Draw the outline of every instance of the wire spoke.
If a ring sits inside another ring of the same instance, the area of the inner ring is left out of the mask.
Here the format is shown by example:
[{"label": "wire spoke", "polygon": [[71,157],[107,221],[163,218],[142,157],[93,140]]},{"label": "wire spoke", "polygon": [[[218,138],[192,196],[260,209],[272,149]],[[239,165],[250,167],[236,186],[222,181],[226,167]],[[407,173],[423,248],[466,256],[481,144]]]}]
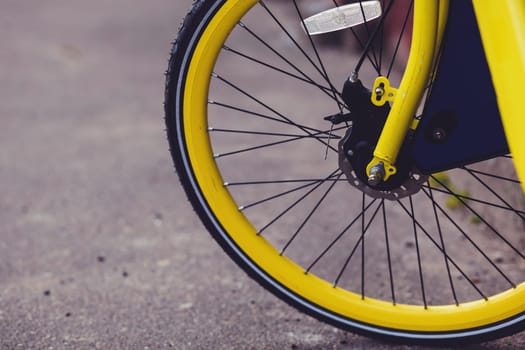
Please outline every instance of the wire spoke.
[{"label": "wire spoke", "polygon": [[388,266],[389,274],[390,285],[392,300],[393,304],[396,305],[395,289],[394,284],[391,257],[389,238],[388,231],[387,218],[385,204],[385,200],[383,199],[381,203],[382,207],[383,222],[384,224],[385,241],[387,253]]},{"label": "wire spoke", "polygon": [[[307,130],[313,132],[321,132],[321,130],[304,125],[293,122],[289,120],[276,118],[263,114],[252,111],[235,106],[215,101],[209,99],[208,104],[215,105],[226,109],[233,110],[239,112],[244,113],[250,116],[265,119],[284,124],[300,128],[302,130]],[[325,133],[330,136],[329,132]]]},{"label": "wire spoke", "polygon": [[[377,207],[371,217],[367,225],[363,229],[362,227],[362,232],[359,239],[355,244],[351,252],[342,267],[337,277],[336,278],[333,286],[336,287],[340,280],[350,261],[357,250],[359,246],[363,246],[364,237],[369,227],[375,218],[381,207],[381,204],[377,206]],[[362,297],[364,300],[363,285],[363,274],[362,277]],[[364,210],[360,213],[362,213],[361,218],[363,218],[366,210]],[[371,204],[376,201],[375,200]]]},{"label": "wire spoke", "polygon": [[[479,199],[469,196],[458,193],[455,193],[455,197],[456,196],[465,200],[482,204],[487,205],[492,207],[515,212],[519,215],[521,216],[521,215],[525,214],[525,212],[524,211],[520,211],[514,208],[508,207],[491,202]],[[447,190],[434,187],[430,185],[424,185],[423,188],[431,189],[438,192],[447,194],[451,194],[451,192]]]},{"label": "wire spoke", "polygon": [[314,86],[318,88],[326,94],[336,102],[341,103],[337,98],[333,96],[333,92],[332,88],[326,87],[316,82],[311,78],[302,73],[303,77],[284,70],[268,63],[262,61],[225,45],[223,49],[227,51],[235,54],[246,59],[271,69],[300,81]]},{"label": "wire spoke", "polygon": [[[330,90],[332,93],[331,97],[336,101],[340,109],[345,105],[338,100],[336,96],[340,96],[335,88],[331,83],[328,77],[324,75],[320,69],[315,65],[312,60],[297,43],[289,33],[275,17],[262,1],[258,3],[265,8],[271,16],[281,28],[285,33],[294,43],[304,55],[307,59],[315,68],[319,72],[323,78],[330,86]],[[315,81],[310,77],[302,70],[274,48],[242,22],[239,22],[239,26],[244,29],[252,36],[283,61],[297,72],[308,80]]]},{"label": "wire spoke", "polygon": [[[313,81],[313,79],[309,77],[306,73],[294,64],[282,54],[280,53],[263,39],[259,36],[247,26],[243,22],[239,22],[239,26],[245,30],[258,41],[262,44],[282,60],[288,65],[308,80]],[[312,62],[311,60],[305,52],[305,55],[310,62]]]},{"label": "wire spoke", "polygon": [[[323,139],[329,139],[327,138],[336,139],[340,139],[342,136],[335,135],[327,136],[307,135],[290,134],[284,133],[268,132],[254,131],[250,130],[228,129],[210,127],[207,131],[214,132],[226,133],[239,134],[244,134],[264,136],[288,137],[291,138],[306,138],[315,137]],[[346,127],[341,127],[339,128],[328,131],[331,132],[346,129]],[[326,132],[319,132],[320,135],[324,134]]]},{"label": "wire spoke", "polygon": [[503,203],[504,203],[506,207],[504,207],[504,208],[514,212],[516,214],[523,220],[525,217],[522,215],[525,214],[525,213],[521,212],[514,208],[503,198],[497,193],[489,186],[474,173],[468,169],[464,169],[480,183]]},{"label": "wire spoke", "polygon": [[283,255],[286,250],[295,239],[310,219],[313,215],[318,209],[322,203],[326,198],[333,188],[337,182],[343,174],[341,173],[336,177],[336,181],[332,181],[332,183],[312,209],[308,214],[296,231],[284,246],[281,251],[279,255]]},{"label": "wire spoke", "polygon": [[[381,67],[378,66],[377,61],[375,57],[375,53],[373,49],[373,43],[381,27],[384,26],[384,23],[390,11],[395,0],[392,0],[388,5],[381,18],[378,25],[372,34],[369,33],[369,37],[367,42],[363,50],[364,51],[359,59],[357,64],[354,70],[354,73],[358,74],[364,61],[367,56],[368,51],[372,48],[373,52],[373,57],[376,64],[372,64],[378,75],[381,75]],[[361,2],[361,10],[365,19],[364,13]],[[367,26],[367,32],[369,32],[368,25]],[[364,22],[367,24],[367,21]]]},{"label": "wire spoke", "polygon": [[[275,146],[296,141],[307,139],[313,139],[320,140],[318,136],[319,134],[323,134],[326,132],[321,132],[313,134],[294,137],[291,137],[287,139],[268,143],[260,145],[237,150],[224,153],[218,153],[214,154],[214,158],[220,158],[228,156],[235,155],[242,153],[261,149]],[[334,152],[338,152],[334,148],[330,147]]]},{"label": "wire spoke", "polygon": [[322,179],[318,178],[312,179],[299,179],[277,180],[265,180],[255,181],[233,182],[225,182],[225,186],[229,187],[234,186],[257,185],[277,184],[288,183],[302,183],[307,182],[309,183],[322,181],[329,182],[346,182],[347,180],[338,178],[340,177],[334,177],[327,179]]},{"label": "wire spoke", "polygon": [[[360,9],[362,18],[365,19],[364,24],[368,37],[371,41],[370,47],[372,56],[374,63],[374,67],[378,67],[378,71],[380,75],[381,66],[378,62],[377,54],[373,43],[374,42],[376,33],[372,34],[371,33],[369,26],[368,21],[366,21],[366,17],[362,1],[359,1]],[[377,27],[382,27],[381,24]]]},{"label": "wire spoke", "polygon": [[390,65],[389,65],[387,73],[387,77],[390,77],[393,68],[402,40],[404,34],[409,20],[411,11],[413,7],[413,0],[411,0],[410,4],[409,5],[408,11],[403,22],[400,35],[399,35],[393,54]]},{"label": "wire spoke", "polygon": [[[334,98],[338,95],[337,89],[332,84],[320,55],[314,42],[310,34],[309,34],[305,24],[303,20],[304,19],[298,6],[296,0],[292,0],[297,14],[303,26],[304,31],[306,32],[310,43],[312,48],[319,63],[319,66],[322,71],[321,75],[323,76],[326,81],[331,87]],[[343,112],[343,104],[339,104],[340,111]]]},{"label": "wire spoke", "polygon": [[469,283],[480,295],[482,297],[486,300],[489,300],[484,294],[461,268],[447,253],[443,251],[439,244],[434,239],[427,231],[419,222],[419,221],[412,216],[410,212],[403,204],[399,199],[397,202],[403,210],[413,221],[417,226],[425,235],[436,247],[440,251],[441,251],[446,258],[462,275]]},{"label": "wire spoke", "polygon": [[417,255],[418,267],[420,284],[421,288],[422,297],[425,309],[429,308],[428,307],[425,289],[423,273],[421,255],[418,236],[417,231],[417,227],[415,217],[413,202],[412,196],[409,196],[410,211],[412,219],[414,236]]},{"label": "wire spoke", "polygon": [[[379,70],[382,71],[383,55],[383,50],[385,38],[385,26],[381,26],[380,30],[379,31],[379,51],[378,55],[379,59],[378,66],[379,66]],[[384,8],[384,1],[381,1],[381,7]]]},{"label": "wire spoke", "polygon": [[[492,260],[474,241],[457,223],[454,219],[450,217],[447,213],[439,204],[435,202],[436,206],[439,210],[456,228],[467,240],[484,258],[493,268],[497,270],[500,274],[513,288],[516,286],[510,279]],[[423,191],[427,197],[430,197],[429,193],[423,188]],[[444,253],[443,250],[439,249]]]},{"label": "wire spoke", "polygon": [[319,181],[315,181],[309,182],[303,185],[298,186],[288,190],[280,192],[260,200],[258,200],[250,204],[241,206],[240,205],[239,210],[243,211],[247,209],[258,205],[267,202],[287,195],[318,184],[322,183],[324,180],[317,180]]},{"label": "wire spoke", "polygon": [[[328,84],[331,84],[328,78],[312,59],[306,52],[303,48],[277,18],[273,13],[263,1],[259,1],[259,4],[267,11],[270,16],[292,42],[294,45],[321,76],[325,79]],[[299,15],[301,23],[303,20],[302,16]]]},{"label": "wire spoke", "polygon": [[362,194],[362,209],[363,215],[361,218],[361,253],[361,296],[364,301],[365,295],[365,234],[366,230],[368,227],[365,228],[365,214],[364,210],[366,201],[366,197],[364,191]]},{"label": "wire spoke", "polygon": [[[273,219],[267,224],[257,231],[257,234],[260,235],[270,226],[272,225],[292,209],[299,203],[302,201],[316,190],[323,184],[325,180],[323,180],[316,183],[315,182],[315,186],[308,191],[303,195],[284,210]],[[333,177],[333,176],[341,170],[337,169],[324,179],[329,179]],[[305,186],[301,186],[302,188],[307,187]]]},{"label": "wire spoke", "polygon": [[[284,120],[288,122],[292,125],[297,127],[309,135],[313,134],[306,128],[299,125],[294,122],[289,118],[285,116],[261,101],[229,81],[215,73],[212,75],[219,80],[252,100],[263,107],[267,109]],[[337,150],[326,142],[320,139],[315,139],[317,140],[337,153]]]},{"label": "wire spoke", "polygon": [[489,177],[498,179],[514,183],[518,184],[522,183],[518,180],[509,178],[493,174],[488,173],[470,168],[469,168],[465,166],[464,169],[472,172],[478,174],[483,175]]},{"label": "wire spoke", "polygon": [[337,236],[314,260],[307,268],[305,271],[305,274],[309,273],[309,272],[326,254],[352,227],[371,206],[375,203],[377,199],[374,199],[371,203],[366,206],[365,210],[361,212],[342,230]]},{"label": "wire spoke", "polygon": [[[349,28],[354,38],[357,42],[362,51],[364,51],[365,45],[356,32],[352,26],[351,28]],[[379,70],[376,68],[375,67],[373,59],[370,56],[368,52],[364,52],[365,55],[368,60],[372,66],[372,68],[373,66],[377,72]],[[339,7],[339,4],[334,0],[332,0],[332,4],[333,3],[335,7]]]},{"label": "wire spoke", "polygon": [[435,217],[436,225],[440,239],[440,242],[443,254],[445,264],[451,289],[456,305],[459,305],[458,299],[452,277],[449,263],[446,257],[447,253],[446,252],[446,248],[444,239],[438,214],[437,209],[436,203],[433,196],[432,189],[428,181],[429,189],[429,196],[432,203],[434,216]]},{"label": "wire spoke", "polygon": [[[459,196],[441,181],[434,176],[430,176],[444,188],[452,195],[461,202],[462,205],[464,206],[472,213],[476,216],[495,234],[523,259],[525,259],[525,255],[522,253],[511,243],[490,224],[475,210],[462,198]],[[510,283],[514,285],[509,279]]]}]

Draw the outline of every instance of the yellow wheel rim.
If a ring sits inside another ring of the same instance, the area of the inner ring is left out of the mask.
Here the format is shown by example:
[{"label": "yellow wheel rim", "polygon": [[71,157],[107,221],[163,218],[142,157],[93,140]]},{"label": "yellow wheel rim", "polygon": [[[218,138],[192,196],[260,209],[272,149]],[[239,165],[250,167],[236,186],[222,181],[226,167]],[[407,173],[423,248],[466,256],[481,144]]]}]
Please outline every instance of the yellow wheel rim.
[{"label": "yellow wheel rim", "polygon": [[209,83],[217,55],[231,30],[248,10],[258,2],[255,0],[227,0],[215,13],[199,38],[191,57],[184,86],[183,120],[185,144],[195,179],[201,193],[214,217],[233,242],[250,260],[270,277],[291,292],[312,303],[317,308],[363,324],[401,331],[444,332],[468,330],[497,323],[516,316],[523,312],[525,296],[525,284],[483,300],[455,305],[430,306],[426,309],[420,305],[394,304],[390,302],[368,298],[364,299],[359,295],[341,288],[334,288],[332,284],[313,275],[304,273],[304,269],[280,254],[267,240],[256,234],[256,230],[243,214],[224,185],[215,161],[208,133],[207,116],[207,106]]}]

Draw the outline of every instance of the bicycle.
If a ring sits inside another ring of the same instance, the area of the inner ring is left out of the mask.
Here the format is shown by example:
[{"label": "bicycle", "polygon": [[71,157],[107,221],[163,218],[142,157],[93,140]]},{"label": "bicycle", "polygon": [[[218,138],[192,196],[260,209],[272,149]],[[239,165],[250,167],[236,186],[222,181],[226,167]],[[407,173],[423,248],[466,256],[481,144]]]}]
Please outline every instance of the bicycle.
[{"label": "bicycle", "polygon": [[[198,0],[186,17],[174,44],[167,74],[165,104],[167,132],[175,167],[192,206],[212,236],[243,270],[282,300],[323,321],[360,334],[402,342],[436,344],[477,342],[505,336],[525,329],[525,240],[523,236],[525,209],[518,173],[524,174],[523,123],[518,116],[520,94],[515,77],[524,77],[525,50],[507,51],[506,44],[520,48],[525,19],[525,4],[510,0],[494,2],[478,0],[355,1],[344,5],[337,1]],[[360,51],[355,53],[318,39],[344,28]],[[407,61],[400,51],[407,34],[412,41]],[[496,12],[510,17],[503,24],[494,19]],[[505,51],[506,66],[498,64]],[[496,38],[507,35],[505,42]]]}]

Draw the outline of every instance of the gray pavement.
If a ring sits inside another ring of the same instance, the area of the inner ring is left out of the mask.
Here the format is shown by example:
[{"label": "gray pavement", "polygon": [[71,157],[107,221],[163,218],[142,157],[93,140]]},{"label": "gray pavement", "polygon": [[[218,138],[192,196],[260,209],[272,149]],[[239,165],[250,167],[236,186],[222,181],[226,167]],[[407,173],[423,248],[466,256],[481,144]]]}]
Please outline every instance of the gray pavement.
[{"label": "gray pavement", "polygon": [[[404,349],[340,331],[298,313],[259,287],[231,262],[204,230],[185,199],[171,164],[163,124],[163,82],[170,44],[192,0],[115,0],[111,1],[49,0],[2,0],[0,7],[0,270],[0,349]],[[518,336],[472,347],[476,349],[519,349],[525,346],[524,336]]]}]

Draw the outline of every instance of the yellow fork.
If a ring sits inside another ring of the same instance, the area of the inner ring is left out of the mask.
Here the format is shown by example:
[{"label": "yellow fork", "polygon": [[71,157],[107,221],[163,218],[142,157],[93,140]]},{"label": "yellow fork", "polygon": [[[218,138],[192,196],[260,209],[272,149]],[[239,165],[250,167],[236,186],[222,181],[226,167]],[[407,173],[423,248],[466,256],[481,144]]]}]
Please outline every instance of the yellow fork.
[{"label": "yellow fork", "polygon": [[[406,69],[399,87],[395,89],[390,87],[385,77],[379,77],[379,82],[389,86],[386,92],[387,97],[382,102],[392,101],[392,106],[374,151],[374,157],[367,167],[367,173],[370,184],[375,185],[382,181],[387,181],[389,177],[396,173],[395,163],[401,146],[410,127],[426,87],[431,77],[446,23],[448,11],[448,0],[415,0],[414,5],[414,22],[411,47]],[[377,104],[375,92],[372,93],[372,102]]]}]

